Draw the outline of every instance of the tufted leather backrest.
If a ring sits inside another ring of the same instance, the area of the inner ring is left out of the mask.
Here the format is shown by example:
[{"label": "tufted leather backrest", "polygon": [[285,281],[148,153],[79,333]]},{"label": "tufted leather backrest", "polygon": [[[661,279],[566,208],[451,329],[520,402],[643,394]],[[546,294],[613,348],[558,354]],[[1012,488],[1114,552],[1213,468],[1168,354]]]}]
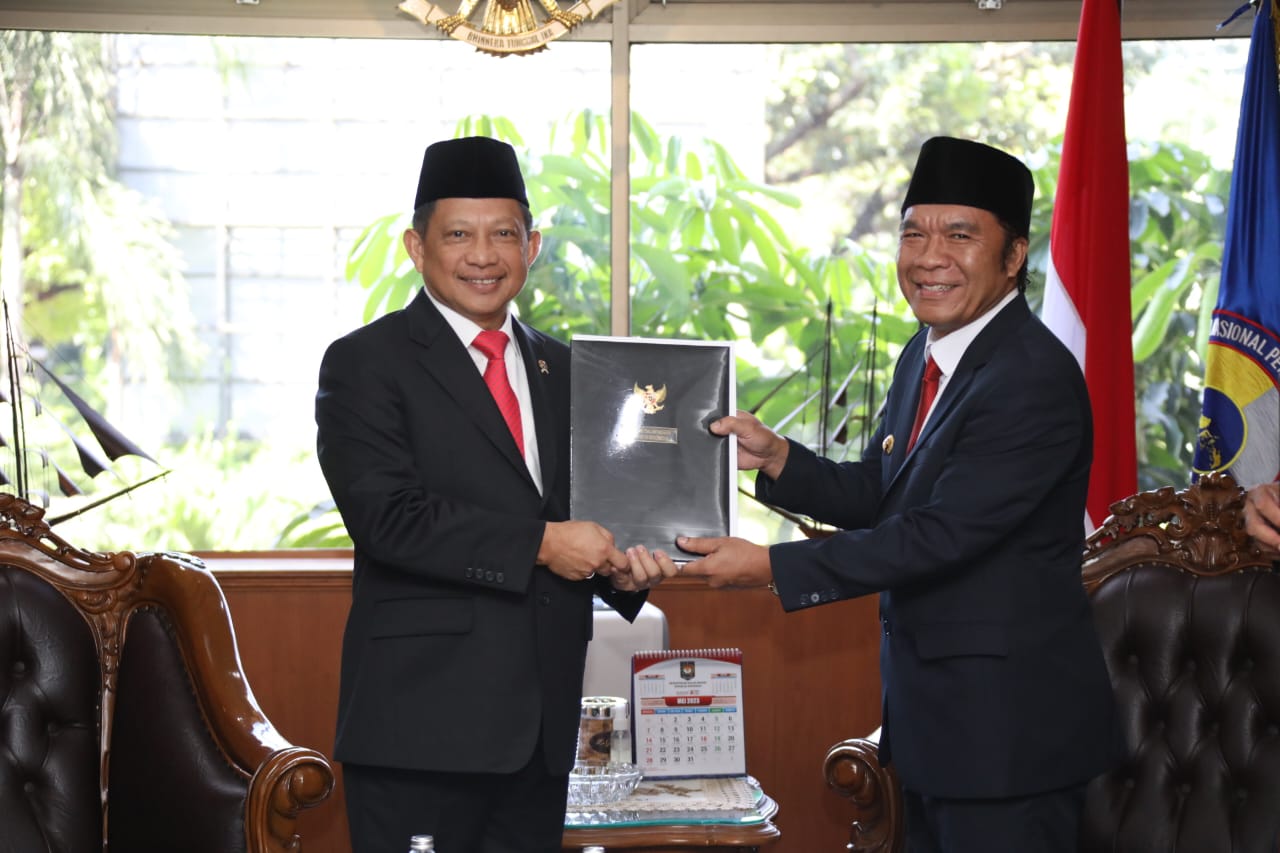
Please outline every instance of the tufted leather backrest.
[{"label": "tufted leather backrest", "polygon": [[211,573],[187,555],[128,552],[96,553],[74,548],[51,532],[40,509],[0,492],[0,853],[284,853],[301,849],[295,823],[298,812],[324,801],[335,782],[328,761],[316,751],[288,743],[264,716],[245,681],[225,600]]},{"label": "tufted leather backrest", "polygon": [[1228,476],[1211,476],[1182,491],[1145,492],[1114,506],[1112,518],[1089,540],[1083,573],[1118,701],[1128,753],[1123,765],[1090,785],[1082,835],[1082,852],[1169,853],[1275,853],[1280,846],[1280,572],[1239,526],[1244,494]]},{"label": "tufted leather backrest", "polygon": [[[0,563],[0,851],[20,853],[77,853],[101,849],[105,823],[109,849],[129,853],[210,853],[243,849],[245,799],[249,775],[231,763],[211,735],[173,628],[173,614],[142,596],[136,601],[121,591],[79,602],[21,566]],[[80,607],[86,607],[114,630],[99,641]],[[109,756],[103,788],[103,754]]]},{"label": "tufted leather backrest", "polygon": [[[243,849],[245,836],[244,815],[248,775],[233,766],[216,744],[202,716],[195,689],[175,638],[172,613],[150,604],[131,613],[120,665],[110,745],[108,836],[110,850],[131,853],[174,853],[178,846],[185,853],[219,853]],[[186,792],[200,792],[198,797],[187,796]]]},{"label": "tufted leather backrest", "polygon": [[75,853],[102,849],[103,814],[99,791],[99,658],[89,626],[68,600],[46,582],[11,565],[0,565],[0,828],[0,850]]}]

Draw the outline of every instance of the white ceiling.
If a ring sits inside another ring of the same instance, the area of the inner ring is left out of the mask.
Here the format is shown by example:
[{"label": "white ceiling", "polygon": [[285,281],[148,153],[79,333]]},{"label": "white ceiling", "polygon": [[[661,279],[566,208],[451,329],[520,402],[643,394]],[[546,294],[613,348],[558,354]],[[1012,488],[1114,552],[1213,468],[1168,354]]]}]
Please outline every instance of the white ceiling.
[{"label": "white ceiling", "polygon": [[[1079,19],[1081,0],[1004,0],[1000,10],[981,10],[974,0],[653,0],[621,0],[570,37],[592,40],[624,39],[633,42],[762,42],[1034,40],[1074,39]],[[125,0],[0,0],[0,28],[136,32],[389,38],[435,38],[439,35],[397,9],[396,0]],[[1214,29],[1244,0],[1123,0],[1124,38],[1195,38],[1248,35],[1247,15],[1219,34]],[[459,0],[434,0],[442,10],[455,11]],[[627,25],[615,27],[612,18],[623,13]],[[560,8],[569,9],[572,0],[560,0]]]}]

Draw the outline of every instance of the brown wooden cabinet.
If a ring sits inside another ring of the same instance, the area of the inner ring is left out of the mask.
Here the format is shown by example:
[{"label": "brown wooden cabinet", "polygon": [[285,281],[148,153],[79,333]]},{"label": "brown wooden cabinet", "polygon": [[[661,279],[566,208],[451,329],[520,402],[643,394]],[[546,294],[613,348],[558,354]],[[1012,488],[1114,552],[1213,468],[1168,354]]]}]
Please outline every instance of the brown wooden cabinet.
[{"label": "brown wooden cabinet", "polygon": [[[769,853],[817,853],[843,850],[849,834],[847,804],[826,788],[821,767],[827,748],[842,738],[869,733],[878,725],[880,706],[878,671],[879,629],[874,598],[853,600],[786,615],[768,590],[715,591],[692,579],[676,578],[653,591],[650,600],[666,614],[671,648],[736,647],[743,649],[747,768],[780,807],[774,823],[782,836],[768,846]],[[350,556],[341,552],[280,552],[267,554],[208,554],[202,555],[222,585],[235,625],[244,669],[262,707],[285,737],[331,754],[335,727],[338,666],[342,633],[350,600]],[[299,818],[306,853],[348,853],[348,840],[339,769],[339,787],[327,803]],[[617,849],[667,850],[673,847],[622,847]]]}]

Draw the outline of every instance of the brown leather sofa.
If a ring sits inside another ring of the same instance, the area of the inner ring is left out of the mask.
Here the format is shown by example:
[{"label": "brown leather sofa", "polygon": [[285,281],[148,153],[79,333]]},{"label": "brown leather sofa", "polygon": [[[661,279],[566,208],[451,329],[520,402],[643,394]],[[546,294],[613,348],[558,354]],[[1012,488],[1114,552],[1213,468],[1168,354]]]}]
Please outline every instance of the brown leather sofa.
[{"label": "brown leather sofa", "polygon": [[[1274,553],[1265,553],[1242,529],[1243,491],[1228,475],[1210,475],[1184,490],[1165,488],[1138,494],[1112,506],[1112,516],[1086,541],[1082,580],[1090,596],[1118,702],[1129,751],[1122,765],[1089,785],[1080,849],[1084,853],[1276,853],[1280,848],[1280,578]],[[878,764],[875,735],[834,744],[823,761],[827,784],[852,805],[850,851],[897,853],[902,850],[902,800],[895,774]]]},{"label": "brown leather sofa", "polygon": [[73,547],[51,532],[38,509],[9,494],[0,494],[0,828],[0,851],[67,853],[225,853],[243,851],[280,853],[302,849],[294,827],[298,812],[321,803],[333,789],[333,771],[323,754],[288,743],[262,714],[244,677],[225,600],[211,574],[196,559],[178,554],[91,553]]}]

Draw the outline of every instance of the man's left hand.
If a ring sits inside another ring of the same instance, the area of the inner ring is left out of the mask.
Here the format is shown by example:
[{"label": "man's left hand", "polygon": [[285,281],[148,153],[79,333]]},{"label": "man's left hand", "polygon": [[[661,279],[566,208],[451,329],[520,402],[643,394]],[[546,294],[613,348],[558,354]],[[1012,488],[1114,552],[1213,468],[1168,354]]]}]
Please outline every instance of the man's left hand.
[{"label": "man's left hand", "polygon": [[628,562],[628,568],[614,572],[610,577],[612,585],[616,590],[629,592],[650,589],[669,577],[673,577],[679,573],[679,568],[664,551],[658,550],[651,552],[643,546],[632,546],[625,551]]}]

